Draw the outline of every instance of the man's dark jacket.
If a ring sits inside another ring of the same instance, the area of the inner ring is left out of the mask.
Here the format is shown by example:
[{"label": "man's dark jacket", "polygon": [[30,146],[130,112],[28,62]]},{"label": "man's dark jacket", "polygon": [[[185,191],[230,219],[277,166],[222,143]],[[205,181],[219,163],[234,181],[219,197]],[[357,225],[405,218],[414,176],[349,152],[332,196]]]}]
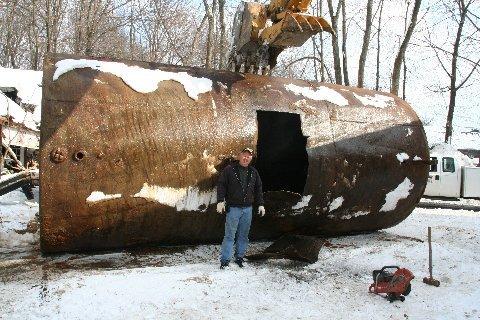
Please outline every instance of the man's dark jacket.
[{"label": "man's dark jacket", "polygon": [[246,187],[243,189],[240,178],[239,169],[240,163],[235,163],[224,168],[218,180],[217,187],[217,201],[219,202],[226,201],[228,206],[232,206],[245,207],[250,206],[254,203],[259,206],[263,205],[262,182],[257,170],[251,166],[248,167]]}]

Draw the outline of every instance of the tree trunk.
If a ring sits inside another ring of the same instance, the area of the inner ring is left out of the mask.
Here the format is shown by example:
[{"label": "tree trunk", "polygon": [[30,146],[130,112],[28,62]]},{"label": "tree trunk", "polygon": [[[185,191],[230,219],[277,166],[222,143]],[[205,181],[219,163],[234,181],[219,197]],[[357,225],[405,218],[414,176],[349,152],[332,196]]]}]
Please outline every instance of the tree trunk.
[{"label": "tree trunk", "polygon": [[468,7],[466,7],[463,0],[459,0],[460,20],[457,31],[456,38],[454,45],[452,58],[450,78],[450,94],[448,111],[446,123],[445,140],[446,144],[450,142],[453,131],[452,125],[456,99],[457,88],[456,84],[457,74],[457,62],[461,38],[466,15],[468,11]]},{"label": "tree trunk", "polygon": [[[403,59],[402,64],[403,62],[403,72],[402,91],[402,99],[405,100],[406,100],[406,85],[407,71],[406,60],[404,55]],[[408,15],[410,3],[409,1],[407,4],[407,9],[405,13],[404,22],[404,34],[406,34],[407,27]]]},{"label": "tree trunk", "polygon": [[51,0],[46,0],[46,15],[45,20],[46,44],[46,53],[52,52],[51,51],[51,41],[52,37],[51,22],[52,18],[51,9]]},{"label": "tree trunk", "polygon": [[332,0],[327,0],[327,2],[331,19],[332,28],[335,33],[332,37],[332,44],[334,64],[335,74],[335,82],[338,84],[342,84],[342,70],[340,58],[340,53],[338,41],[338,17],[343,0],[339,0],[337,6],[335,13],[334,10]]},{"label": "tree trunk", "polygon": [[381,26],[381,22],[383,10],[383,0],[381,0],[380,5],[380,10],[378,23],[377,40],[377,48],[376,67],[376,81],[375,90],[378,91],[379,89],[380,68],[380,42]]},{"label": "tree trunk", "polygon": [[418,14],[422,0],[415,0],[415,2],[411,18],[410,24],[404,39],[400,47],[397,55],[395,60],[392,75],[392,79],[391,88],[390,92],[393,94],[398,95],[400,74],[401,72],[402,61],[404,60],[406,50],[417,21]]},{"label": "tree trunk", "polygon": [[366,25],[365,31],[364,33],[362,49],[361,54],[359,59],[359,63],[358,76],[357,85],[360,89],[364,87],[364,73],[369,44],[371,32],[372,20],[372,12],[373,0],[368,0],[367,4]]},{"label": "tree trunk", "polygon": [[130,5],[129,30],[129,43],[130,59],[134,59],[135,41],[135,33],[134,14],[134,1],[132,1]]},{"label": "tree trunk", "polygon": [[[324,32],[320,33],[320,58],[321,62],[320,71],[320,78],[321,82],[325,82],[325,73],[324,54],[324,46],[323,37],[323,33]],[[317,0],[317,7],[319,11],[319,15],[317,16],[323,16],[323,1],[319,0]]]},{"label": "tree trunk", "polygon": [[214,42],[213,44],[214,39],[215,25],[215,18],[213,8],[216,8],[217,0],[212,0],[212,5],[208,5],[208,0],[203,0],[203,2],[205,9],[208,21],[208,31],[206,49],[206,53],[205,68],[213,68],[213,51]]},{"label": "tree trunk", "polygon": [[80,54],[81,52],[82,43],[83,39],[83,17],[84,13],[85,3],[86,0],[81,0],[80,2],[76,4],[75,13],[75,19],[74,46],[74,53],[76,54]]},{"label": "tree trunk", "polygon": [[85,40],[84,44],[85,48],[84,50],[84,54],[88,55],[92,55],[93,53],[93,27],[92,23],[93,17],[93,12],[91,12],[95,9],[93,8],[95,4],[95,0],[89,0],[89,4],[87,9],[87,13],[85,28]]},{"label": "tree trunk", "polygon": [[40,56],[39,58],[40,53],[40,49],[39,36],[37,26],[37,2],[34,0],[32,0],[31,5],[32,5],[31,12],[31,38],[30,36],[31,56],[30,67],[34,70],[39,70]]},{"label": "tree trunk", "polygon": [[52,24],[52,30],[51,48],[52,52],[57,52],[58,42],[60,34],[61,24],[63,19],[64,9],[65,11],[64,3],[62,0],[58,0],[55,4],[53,15]]},{"label": "tree trunk", "polygon": [[14,35],[13,31],[14,27],[14,19],[17,9],[18,1],[12,1],[10,5],[6,7],[8,11],[6,14],[6,23],[5,42],[2,47],[3,47],[3,51],[2,64],[5,67],[15,67],[12,61],[12,57],[14,50]]},{"label": "tree trunk", "polygon": [[226,58],[228,45],[226,41],[226,35],[225,14],[225,0],[218,0],[219,2],[219,12],[220,26],[220,30],[219,63],[219,69],[225,69],[226,67]]},{"label": "tree trunk", "polygon": [[343,0],[342,3],[342,48],[343,68],[344,83],[346,86],[350,86],[348,73],[347,52],[346,44],[347,42],[347,30],[346,19],[345,4],[345,0]]},{"label": "tree trunk", "polygon": [[191,65],[194,58],[194,52],[197,48],[198,40],[199,42],[199,37],[201,36],[201,32],[205,23],[207,19],[207,15],[205,14],[200,24],[196,30],[190,47],[189,54],[187,58],[187,64],[190,65]]}]

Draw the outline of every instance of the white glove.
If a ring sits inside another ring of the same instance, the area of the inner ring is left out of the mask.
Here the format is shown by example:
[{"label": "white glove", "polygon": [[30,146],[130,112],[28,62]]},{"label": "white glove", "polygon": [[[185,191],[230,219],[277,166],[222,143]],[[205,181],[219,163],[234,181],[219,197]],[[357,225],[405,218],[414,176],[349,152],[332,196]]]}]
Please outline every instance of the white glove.
[{"label": "white glove", "polygon": [[259,206],[258,211],[259,215],[263,217],[265,214],[265,210],[264,206]]},{"label": "white glove", "polygon": [[222,202],[217,203],[217,213],[221,213],[220,214],[225,212],[225,203],[224,201]]}]

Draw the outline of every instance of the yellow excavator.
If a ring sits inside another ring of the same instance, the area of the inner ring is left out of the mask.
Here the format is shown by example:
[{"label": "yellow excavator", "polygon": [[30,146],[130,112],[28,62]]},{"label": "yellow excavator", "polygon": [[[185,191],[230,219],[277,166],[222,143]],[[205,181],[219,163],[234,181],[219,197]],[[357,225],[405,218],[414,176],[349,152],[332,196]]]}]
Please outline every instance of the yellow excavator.
[{"label": "yellow excavator", "polygon": [[229,69],[236,72],[246,72],[266,75],[276,65],[277,57],[285,48],[302,46],[311,36],[323,31],[334,34],[334,30],[324,18],[305,14],[312,0],[272,0],[268,5],[252,2],[242,2],[238,7],[235,15],[233,29],[233,44],[229,59]]}]

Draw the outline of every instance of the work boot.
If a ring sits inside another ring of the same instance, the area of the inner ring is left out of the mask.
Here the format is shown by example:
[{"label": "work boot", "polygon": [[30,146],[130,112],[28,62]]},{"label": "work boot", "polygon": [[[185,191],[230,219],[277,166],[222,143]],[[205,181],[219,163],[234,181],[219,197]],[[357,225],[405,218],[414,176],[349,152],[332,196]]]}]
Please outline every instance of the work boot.
[{"label": "work boot", "polygon": [[221,262],[220,269],[225,269],[227,266],[228,268],[229,262],[227,261],[225,262]]},{"label": "work boot", "polygon": [[243,266],[244,261],[243,258],[237,258],[236,257],[235,262],[240,268],[243,268],[244,264]]}]

